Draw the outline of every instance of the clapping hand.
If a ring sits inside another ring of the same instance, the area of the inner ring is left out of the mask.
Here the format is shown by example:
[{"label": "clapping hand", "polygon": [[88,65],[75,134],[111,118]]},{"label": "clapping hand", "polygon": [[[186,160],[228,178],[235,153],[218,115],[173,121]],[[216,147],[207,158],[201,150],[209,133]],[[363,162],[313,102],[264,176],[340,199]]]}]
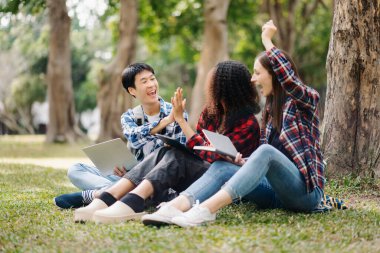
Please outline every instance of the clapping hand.
[{"label": "clapping hand", "polygon": [[179,122],[177,121],[184,119],[183,114],[185,109],[186,99],[183,99],[183,89],[181,88],[177,88],[174,94],[174,97],[171,98],[171,102],[173,106],[173,110],[172,110],[175,121]]}]

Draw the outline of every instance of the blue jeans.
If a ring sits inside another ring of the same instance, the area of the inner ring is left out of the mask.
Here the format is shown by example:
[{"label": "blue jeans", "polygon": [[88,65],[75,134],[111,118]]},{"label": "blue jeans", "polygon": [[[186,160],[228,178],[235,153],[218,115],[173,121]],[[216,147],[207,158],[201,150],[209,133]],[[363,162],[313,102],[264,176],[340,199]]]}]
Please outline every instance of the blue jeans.
[{"label": "blue jeans", "polygon": [[272,146],[267,144],[263,144],[249,157],[247,161],[222,188],[228,192],[233,200],[244,198],[251,199],[254,201],[256,188],[261,185],[263,179],[266,178],[272,188],[271,190],[282,204],[284,208],[297,211],[303,211],[310,212],[319,204],[324,191],[318,187],[311,192],[307,192],[304,178],[293,162],[289,160],[286,156]]},{"label": "blue jeans", "polygon": [[120,176],[113,175],[103,176],[100,172],[96,167],[80,163],[72,165],[68,170],[67,175],[73,185],[77,187],[82,190],[88,190],[101,189],[108,188],[120,179]]},{"label": "blue jeans", "polygon": [[[197,199],[200,203],[204,201],[219,191],[224,184],[240,169],[240,166],[235,165],[231,163],[223,161],[215,161],[210,167],[203,175],[188,188],[180,194],[187,197],[191,205],[193,205]],[[273,191],[271,186],[266,178],[264,176],[257,188],[242,199],[244,200],[248,200],[253,202],[261,208],[281,208],[282,204]]]},{"label": "blue jeans", "polygon": [[192,205],[197,200],[203,202],[217,192],[224,185],[223,189],[226,190],[234,201],[242,199],[250,201],[254,203],[260,208],[285,208],[302,211],[311,211],[318,205],[323,194],[323,191],[317,187],[312,193],[306,193],[306,186],[302,175],[293,163],[284,155],[279,151],[270,145],[264,144],[259,147],[242,167],[226,162],[218,161],[213,163],[203,176],[200,178],[181,194],[187,197]]}]

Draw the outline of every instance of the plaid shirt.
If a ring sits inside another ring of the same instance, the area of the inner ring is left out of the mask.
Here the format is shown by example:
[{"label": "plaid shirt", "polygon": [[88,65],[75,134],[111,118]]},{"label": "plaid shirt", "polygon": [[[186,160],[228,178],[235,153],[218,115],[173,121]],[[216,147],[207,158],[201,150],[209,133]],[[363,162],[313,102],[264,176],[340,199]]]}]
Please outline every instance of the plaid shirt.
[{"label": "plaid shirt", "polygon": [[[305,179],[307,190],[310,193],[314,188],[318,186],[323,189],[325,184],[324,171],[325,167],[322,154],[320,150],[319,138],[320,134],[319,129],[319,122],[317,106],[319,101],[319,95],[317,91],[303,84],[301,80],[295,75],[290,63],[282,53],[277,48],[273,47],[267,54],[273,69],[276,74],[277,78],[288,95],[285,103],[283,107],[283,118],[282,127],[279,139],[293,159],[293,161]],[[261,143],[267,143],[273,127],[270,118],[265,129],[262,129],[261,138]]]},{"label": "plaid shirt", "polygon": [[[259,136],[260,130],[258,122],[256,118],[253,114],[250,114],[245,117],[240,119],[236,121],[234,125],[224,131],[222,134],[230,138],[230,139],[238,151],[245,157],[249,156],[259,145]],[[197,145],[200,146],[206,146],[210,144],[205,137],[202,131],[204,129],[211,131],[216,132],[220,123],[219,121],[214,121],[210,120],[204,121],[204,115],[205,111],[203,111],[199,119],[197,126],[197,133],[188,140],[186,145],[190,149]],[[199,157],[208,162],[211,163],[217,160],[225,160],[215,152],[197,150],[193,150]]]},{"label": "plaid shirt", "polygon": [[[160,120],[169,115],[172,109],[172,104],[166,102],[161,98],[159,98],[160,103],[160,107],[159,120],[149,123],[147,115],[144,112],[144,124],[140,126],[137,125],[134,114],[132,109],[130,109],[121,116],[121,123],[124,135],[130,144],[132,148],[137,150],[135,155],[137,160],[141,161],[144,157],[156,149],[164,145],[162,141],[155,136],[150,134],[151,130],[159,124]],[[169,136],[184,144],[186,143],[186,137],[183,133],[179,125],[175,121],[164,128],[161,132],[161,134]],[[185,111],[184,117],[187,122],[188,116]],[[141,157],[141,151],[144,154]]]}]

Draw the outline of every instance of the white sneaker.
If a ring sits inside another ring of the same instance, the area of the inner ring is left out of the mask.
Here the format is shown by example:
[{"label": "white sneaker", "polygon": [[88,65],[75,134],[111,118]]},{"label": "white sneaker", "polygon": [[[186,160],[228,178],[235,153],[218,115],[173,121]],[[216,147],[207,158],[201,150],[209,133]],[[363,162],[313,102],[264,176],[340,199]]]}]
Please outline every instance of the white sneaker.
[{"label": "white sneaker", "polygon": [[216,214],[211,213],[208,208],[202,207],[198,205],[196,205],[188,211],[179,216],[174,217],[171,221],[172,223],[182,227],[186,227],[197,226],[204,224],[208,222],[214,222],[216,218]]},{"label": "white sneaker", "polygon": [[150,225],[159,226],[163,225],[172,224],[171,219],[175,217],[183,214],[183,212],[169,204],[163,205],[160,209],[155,212],[151,214],[144,215],[142,218],[142,221],[144,225]]}]

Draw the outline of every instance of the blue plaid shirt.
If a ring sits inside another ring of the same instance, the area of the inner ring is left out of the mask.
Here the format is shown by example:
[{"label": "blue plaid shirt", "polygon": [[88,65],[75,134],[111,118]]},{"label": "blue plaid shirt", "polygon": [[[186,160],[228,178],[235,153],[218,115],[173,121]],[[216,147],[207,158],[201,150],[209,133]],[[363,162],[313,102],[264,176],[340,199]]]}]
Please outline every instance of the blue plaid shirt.
[{"label": "blue plaid shirt", "polygon": [[[323,190],[325,182],[324,173],[325,166],[323,162],[323,157],[320,149],[319,136],[320,138],[319,125],[319,120],[317,107],[319,100],[319,95],[317,91],[303,84],[301,80],[295,75],[290,63],[278,48],[273,47],[271,50],[267,52],[272,68],[276,74],[277,78],[288,95],[285,103],[283,107],[283,116],[282,127],[279,139],[291,156],[297,167],[305,179],[307,191],[311,192],[314,188],[318,186]],[[267,143],[270,135],[273,128],[270,117],[266,127],[261,130],[261,143]]]},{"label": "blue plaid shirt", "polygon": [[[124,135],[127,140],[132,148],[137,150],[136,155],[136,159],[140,161],[147,155],[152,152],[156,149],[164,145],[162,141],[155,136],[150,134],[152,129],[159,124],[160,120],[169,115],[172,109],[172,104],[166,102],[161,98],[159,98],[160,106],[159,120],[149,123],[147,115],[144,112],[144,119],[145,123],[140,126],[137,125],[135,117],[131,108],[121,116],[121,123]],[[186,137],[177,123],[174,122],[166,126],[167,127],[162,130],[161,134],[174,138],[181,143],[184,144],[186,143]],[[187,122],[188,116],[185,111],[184,117]],[[140,154],[143,153],[143,156]]]}]

